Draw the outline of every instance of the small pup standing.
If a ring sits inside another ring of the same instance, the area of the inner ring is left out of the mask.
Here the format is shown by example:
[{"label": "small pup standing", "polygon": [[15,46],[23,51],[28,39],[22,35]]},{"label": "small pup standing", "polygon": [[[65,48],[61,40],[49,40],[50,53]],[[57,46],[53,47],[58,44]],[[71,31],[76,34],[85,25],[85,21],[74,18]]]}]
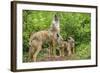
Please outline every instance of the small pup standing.
[{"label": "small pup standing", "polygon": [[65,56],[66,52],[68,56],[69,56],[75,52],[75,41],[72,37],[68,37],[67,41],[65,41],[61,40],[59,45],[60,47],[59,52],[60,50],[60,56]]}]

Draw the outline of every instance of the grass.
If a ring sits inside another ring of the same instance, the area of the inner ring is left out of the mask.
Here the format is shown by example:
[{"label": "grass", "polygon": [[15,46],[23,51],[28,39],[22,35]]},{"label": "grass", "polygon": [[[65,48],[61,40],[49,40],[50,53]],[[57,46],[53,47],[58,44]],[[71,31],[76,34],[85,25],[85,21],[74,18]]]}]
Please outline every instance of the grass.
[{"label": "grass", "polygon": [[76,55],[81,59],[90,59],[91,57],[91,49],[90,45],[84,44],[79,45],[81,46],[77,46],[76,51]]}]

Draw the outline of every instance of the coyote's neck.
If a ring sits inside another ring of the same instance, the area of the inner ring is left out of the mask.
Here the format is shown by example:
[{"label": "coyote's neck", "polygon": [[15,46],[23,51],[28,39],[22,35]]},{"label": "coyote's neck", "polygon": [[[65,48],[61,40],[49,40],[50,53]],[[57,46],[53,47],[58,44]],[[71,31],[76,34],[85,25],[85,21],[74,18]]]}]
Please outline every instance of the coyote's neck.
[{"label": "coyote's neck", "polygon": [[59,33],[60,31],[60,25],[59,18],[56,14],[53,18],[52,23],[50,29],[51,31]]}]

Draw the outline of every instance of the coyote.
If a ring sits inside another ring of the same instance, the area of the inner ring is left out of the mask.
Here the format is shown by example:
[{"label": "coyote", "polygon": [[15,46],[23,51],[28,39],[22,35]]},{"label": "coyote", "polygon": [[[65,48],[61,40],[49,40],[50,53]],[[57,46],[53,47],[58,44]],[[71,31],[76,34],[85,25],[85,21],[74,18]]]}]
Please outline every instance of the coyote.
[{"label": "coyote", "polygon": [[61,40],[60,43],[60,48],[59,46],[60,50],[59,48],[60,56],[64,56],[66,52],[67,53],[69,53],[67,55],[69,56],[75,52],[75,41],[72,37],[68,37],[67,41],[65,41]]},{"label": "coyote", "polygon": [[48,30],[44,30],[36,32],[32,34],[31,35],[29,41],[29,57],[32,61],[36,62],[34,61],[37,61],[37,56],[39,53],[43,48],[42,47],[43,43],[45,43],[47,41],[49,44],[49,48],[48,49],[50,50],[49,55],[50,57],[52,54],[52,52],[55,57],[56,53],[54,49],[55,49],[57,43],[57,39],[60,37],[58,36],[60,31],[59,23],[60,25],[59,18],[56,14],[53,18],[53,20],[49,29]]}]

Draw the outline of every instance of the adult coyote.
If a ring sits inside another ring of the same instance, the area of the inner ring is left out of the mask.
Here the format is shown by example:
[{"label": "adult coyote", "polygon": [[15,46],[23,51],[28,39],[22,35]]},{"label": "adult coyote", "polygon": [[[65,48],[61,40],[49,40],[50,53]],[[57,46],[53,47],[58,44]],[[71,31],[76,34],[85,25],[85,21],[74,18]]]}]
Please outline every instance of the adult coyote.
[{"label": "adult coyote", "polygon": [[56,14],[53,18],[50,28],[48,30],[44,30],[36,32],[32,34],[31,35],[29,41],[29,56],[31,60],[35,62],[37,60],[37,56],[42,49],[43,49],[42,46],[46,41],[49,43],[49,48],[47,48],[51,51],[49,52],[51,57],[52,54],[52,52],[54,57],[56,54],[55,50],[54,50],[57,43],[57,40],[59,37],[60,28],[59,25],[60,27],[59,23],[60,25],[59,18]]}]

